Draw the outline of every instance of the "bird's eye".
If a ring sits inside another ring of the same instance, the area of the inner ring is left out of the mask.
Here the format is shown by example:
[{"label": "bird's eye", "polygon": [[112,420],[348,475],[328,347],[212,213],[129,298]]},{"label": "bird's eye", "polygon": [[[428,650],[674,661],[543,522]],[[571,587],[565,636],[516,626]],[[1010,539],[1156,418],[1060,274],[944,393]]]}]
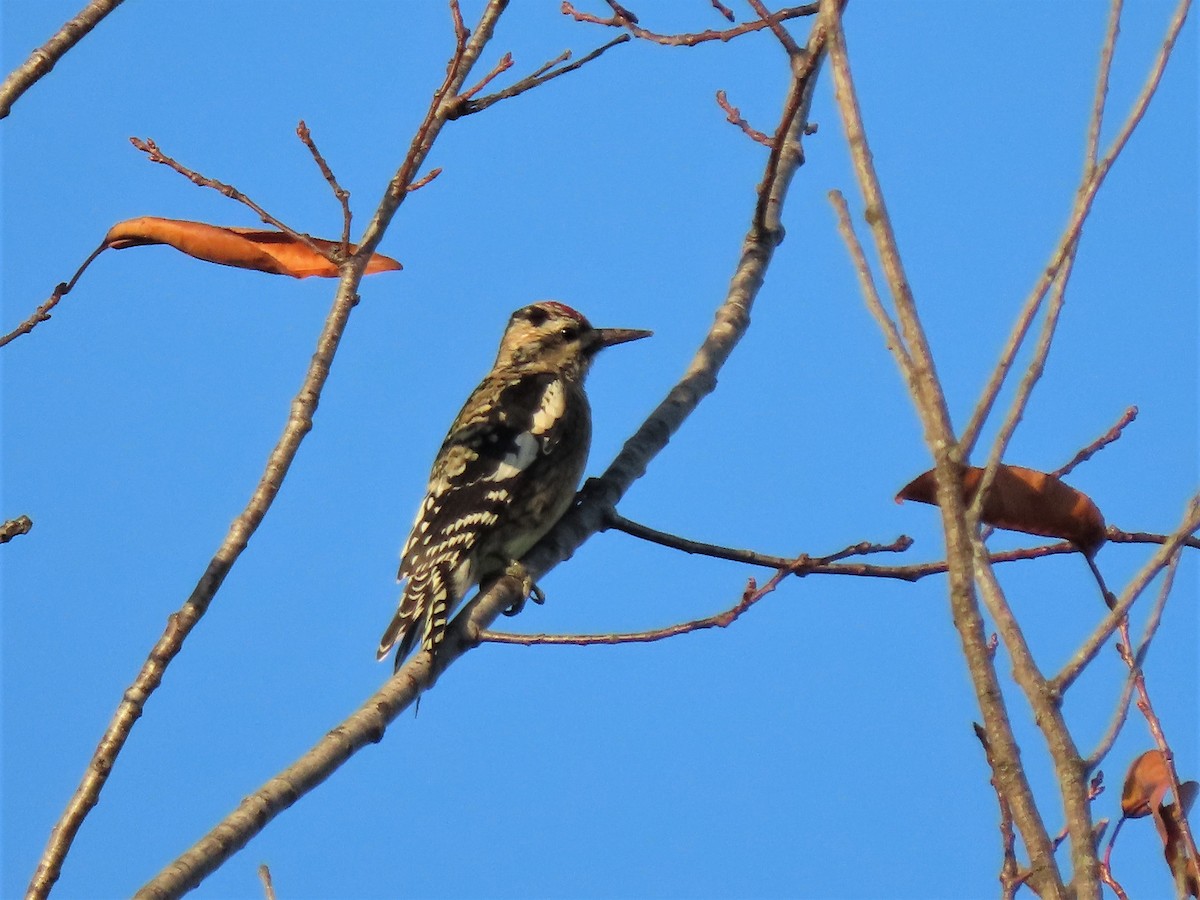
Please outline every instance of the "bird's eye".
[{"label": "bird's eye", "polygon": [[572,340],[578,335],[579,331],[578,327],[574,325],[566,325],[560,329],[559,335],[566,340]]}]

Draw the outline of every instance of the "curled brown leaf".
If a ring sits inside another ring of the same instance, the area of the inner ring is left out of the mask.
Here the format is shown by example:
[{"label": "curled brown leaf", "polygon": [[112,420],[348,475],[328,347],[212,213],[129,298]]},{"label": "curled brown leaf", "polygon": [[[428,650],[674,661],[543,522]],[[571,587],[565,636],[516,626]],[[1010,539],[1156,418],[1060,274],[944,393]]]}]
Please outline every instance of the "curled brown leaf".
[{"label": "curled brown leaf", "polygon": [[[170,246],[197,259],[225,265],[300,278],[312,276],[333,277],[338,276],[338,266],[303,242],[279,231],[219,226],[193,221],[144,216],[117,223],[107,233],[103,246],[116,249],[158,244]],[[374,254],[367,265],[366,274],[401,269],[400,263],[382,254]],[[324,251],[333,251],[341,246],[339,242],[310,238],[315,245]]]},{"label": "curled brown leaf", "polygon": [[[983,505],[981,516],[983,523],[1010,530],[1071,541],[1087,554],[1092,555],[1106,540],[1105,521],[1098,507],[1089,497],[1050,474],[1028,468],[1001,464]],[[917,477],[897,494],[896,501],[910,500],[937,505],[935,473],[931,470]],[[965,470],[963,481],[963,499],[967,504],[973,501],[984,471],[977,466]]]}]

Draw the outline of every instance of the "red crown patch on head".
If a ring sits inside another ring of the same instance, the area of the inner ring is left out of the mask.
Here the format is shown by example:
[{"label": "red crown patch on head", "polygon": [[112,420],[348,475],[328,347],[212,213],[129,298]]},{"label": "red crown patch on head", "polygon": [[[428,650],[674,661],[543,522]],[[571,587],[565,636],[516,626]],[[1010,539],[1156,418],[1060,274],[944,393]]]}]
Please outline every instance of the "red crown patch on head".
[{"label": "red crown patch on head", "polygon": [[562,315],[575,319],[580,322],[586,323],[587,321],[583,315],[574,309],[558,301],[543,301],[540,305],[552,309]]}]

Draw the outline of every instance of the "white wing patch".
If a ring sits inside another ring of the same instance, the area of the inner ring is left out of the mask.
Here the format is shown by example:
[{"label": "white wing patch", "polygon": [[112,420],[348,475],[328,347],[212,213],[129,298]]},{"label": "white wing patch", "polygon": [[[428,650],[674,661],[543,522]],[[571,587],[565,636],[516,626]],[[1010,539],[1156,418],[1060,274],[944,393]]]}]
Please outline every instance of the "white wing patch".
[{"label": "white wing patch", "polygon": [[492,473],[482,480],[487,481],[504,482],[514,477],[530,465],[538,455],[539,445],[537,437],[528,431],[515,436],[514,445],[515,449],[503,458]]},{"label": "white wing patch", "polygon": [[537,409],[533,415],[530,431],[519,434],[514,441],[514,450],[506,455],[500,462],[494,472],[485,479],[486,481],[504,482],[514,477],[529,466],[537,457],[542,447],[540,437],[546,434],[564,414],[566,409],[566,399],[564,387],[560,380],[555,379],[545,387]]},{"label": "white wing patch", "polygon": [[564,415],[566,408],[566,401],[565,392],[562,381],[556,378],[546,386],[538,409],[534,414],[531,431],[536,435],[544,434]]}]

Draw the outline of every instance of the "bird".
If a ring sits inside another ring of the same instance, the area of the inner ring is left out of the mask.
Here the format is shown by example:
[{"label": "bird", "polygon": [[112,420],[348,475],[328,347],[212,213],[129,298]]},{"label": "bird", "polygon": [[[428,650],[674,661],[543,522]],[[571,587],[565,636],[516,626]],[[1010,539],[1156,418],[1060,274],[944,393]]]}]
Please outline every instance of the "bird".
[{"label": "bird", "polygon": [[559,301],[541,301],[519,308],[510,317],[493,367],[469,396],[449,430],[432,465],[427,490],[400,556],[399,580],[404,584],[397,610],[380,639],[376,658],[383,660],[397,643],[396,670],[420,639],[421,649],[434,654],[443,639],[450,615],[471,588],[505,574],[517,575],[538,600],[541,595],[517,561],[551,529],[572,503],[586,463],[591,440],[591,413],[583,383],[594,358],[601,349],[651,336],[650,330],[594,328],[582,314]]}]

